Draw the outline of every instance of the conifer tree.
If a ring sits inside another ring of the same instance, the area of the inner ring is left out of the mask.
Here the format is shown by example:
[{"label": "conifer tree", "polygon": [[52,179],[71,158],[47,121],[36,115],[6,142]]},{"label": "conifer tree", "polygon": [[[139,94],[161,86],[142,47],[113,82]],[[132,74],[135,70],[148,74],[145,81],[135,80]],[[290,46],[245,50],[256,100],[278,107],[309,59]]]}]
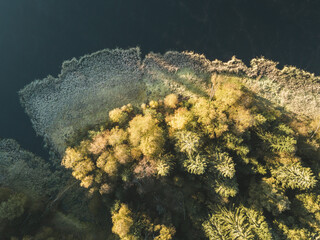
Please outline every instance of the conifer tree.
[{"label": "conifer tree", "polygon": [[244,207],[238,207],[229,209],[225,207],[217,207],[213,214],[211,214],[208,220],[203,223],[203,227],[207,237],[211,240],[218,239],[237,239],[241,240],[254,239],[254,235],[252,230],[253,226],[250,226],[248,218],[245,213]]},{"label": "conifer tree", "polygon": [[310,168],[303,167],[300,162],[296,162],[291,164],[285,165],[272,170],[271,171],[272,174],[278,183],[282,185],[285,188],[298,189],[305,190],[311,188],[312,188],[316,185],[317,181]]}]

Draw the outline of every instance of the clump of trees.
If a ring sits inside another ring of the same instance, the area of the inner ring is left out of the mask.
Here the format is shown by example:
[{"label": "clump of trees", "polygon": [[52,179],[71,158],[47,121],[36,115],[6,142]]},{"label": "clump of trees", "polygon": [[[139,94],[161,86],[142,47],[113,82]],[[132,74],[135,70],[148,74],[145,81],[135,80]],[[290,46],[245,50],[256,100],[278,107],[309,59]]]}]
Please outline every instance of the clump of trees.
[{"label": "clump of trees", "polygon": [[62,160],[62,165],[71,170],[74,177],[79,180],[82,187],[87,188],[92,195],[98,194],[102,199],[101,203],[110,213],[110,226],[113,236],[122,239],[294,239],[310,239],[320,237],[320,228],[318,211],[320,207],[318,198],[320,170],[319,166],[320,138],[313,120],[303,116],[298,116],[277,108],[249,90],[234,76],[221,75],[213,79],[215,88],[212,97],[188,97],[172,94],[161,100],[153,100],[136,108],[130,104],[110,111],[108,121],[102,126],[88,132],[87,137],[79,140],[78,144],[68,147]]},{"label": "clump of trees", "polygon": [[[320,200],[319,196],[320,160],[320,143],[319,118],[310,118],[292,113],[276,107],[246,88],[239,77],[220,74],[211,79],[214,87],[209,96],[186,96],[171,94],[160,100],[152,100],[137,107],[128,104],[110,111],[108,120],[103,124],[95,127],[71,143],[65,152],[61,162],[62,166],[71,171],[71,181],[55,195],[36,197],[26,189],[0,186],[0,233],[7,239],[130,239],[155,239],[159,240],[180,239],[318,239],[320,235]],[[86,201],[80,211],[91,212],[81,220],[63,209],[79,199],[64,199],[64,192],[73,191],[74,179],[78,180],[79,187],[85,194],[81,195]],[[54,180],[45,185],[52,188]],[[62,201],[71,201],[65,206]]]}]

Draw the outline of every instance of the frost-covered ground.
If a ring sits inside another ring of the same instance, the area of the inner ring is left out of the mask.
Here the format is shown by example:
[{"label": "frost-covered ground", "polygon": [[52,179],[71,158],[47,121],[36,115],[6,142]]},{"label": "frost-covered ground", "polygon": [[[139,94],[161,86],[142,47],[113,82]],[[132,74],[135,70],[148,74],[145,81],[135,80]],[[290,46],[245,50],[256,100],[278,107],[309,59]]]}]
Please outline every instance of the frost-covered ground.
[{"label": "frost-covered ground", "polygon": [[210,79],[218,74],[230,74],[239,78],[260,96],[292,112],[305,114],[314,117],[319,115],[320,97],[320,78],[294,67],[287,66],[280,70],[275,62],[262,58],[252,60],[249,68],[242,61],[233,57],[229,62],[222,62],[218,60],[210,61],[205,56],[191,52],[168,52],[163,55],[151,53],[141,60],[140,48],[104,50],[83,57],[78,60],[74,59],[63,63],[61,74],[56,78],[50,76],[44,79],[33,82],[20,91],[21,102],[31,119],[35,131],[45,139],[47,144],[59,153],[63,153],[66,147],[66,141],[73,137],[75,133],[93,125],[99,124],[106,120],[109,110],[130,103],[137,106],[146,100],[159,99],[172,92],[188,96],[195,95],[209,96],[215,91]]}]

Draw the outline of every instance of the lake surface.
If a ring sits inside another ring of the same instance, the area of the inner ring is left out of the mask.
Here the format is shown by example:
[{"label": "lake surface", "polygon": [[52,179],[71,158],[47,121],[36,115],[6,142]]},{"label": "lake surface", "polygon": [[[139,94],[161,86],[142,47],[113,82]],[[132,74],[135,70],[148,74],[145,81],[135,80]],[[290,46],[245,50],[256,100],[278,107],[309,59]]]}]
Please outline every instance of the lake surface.
[{"label": "lake surface", "polygon": [[248,64],[251,58],[261,55],[285,65],[294,65],[320,75],[320,0],[292,0],[288,1],[278,0],[222,0],[218,1],[210,0],[184,1],[180,0],[92,0],[0,0],[0,138],[15,138],[25,148],[42,156],[47,157],[40,137],[36,137],[28,117],[20,106],[17,91],[35,79],[41,79],[49,75],[58,76],[63,61],[102,49],[119,47],[124,48],[140,46],[144,55],[150,51],[163,53],[169,50],[189,50],[204,54],[210,59],[229,60],[234,54]]}]

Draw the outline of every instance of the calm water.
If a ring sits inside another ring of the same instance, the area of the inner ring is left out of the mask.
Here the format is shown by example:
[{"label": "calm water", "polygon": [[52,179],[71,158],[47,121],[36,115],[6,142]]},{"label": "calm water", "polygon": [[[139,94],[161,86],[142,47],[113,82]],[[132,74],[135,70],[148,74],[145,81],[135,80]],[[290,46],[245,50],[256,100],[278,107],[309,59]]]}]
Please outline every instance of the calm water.
[{"label": "calm water", "polygon": [[31,123],[21,107],[18,98],[17,91],[35,79],[41,79],[50,74],[57,77],[62,61],[73,57],[77,57],[105,48],[140,46],[144,54],[150,51],[163,53],[168,50],[191,50],[204,54],[210,59],[228,60],[233,54],[247,62],[252,58],[263,55],[280,63],[294,65],[320,75],[320,1],[302,0],[264,0],[255,1],[239,0],[230,1],[198,0],[91,0],[0,0],[0,138],[16,138],[22,146],[35,153],[46,156],[42,146],[42,139],[35,136]]}]

